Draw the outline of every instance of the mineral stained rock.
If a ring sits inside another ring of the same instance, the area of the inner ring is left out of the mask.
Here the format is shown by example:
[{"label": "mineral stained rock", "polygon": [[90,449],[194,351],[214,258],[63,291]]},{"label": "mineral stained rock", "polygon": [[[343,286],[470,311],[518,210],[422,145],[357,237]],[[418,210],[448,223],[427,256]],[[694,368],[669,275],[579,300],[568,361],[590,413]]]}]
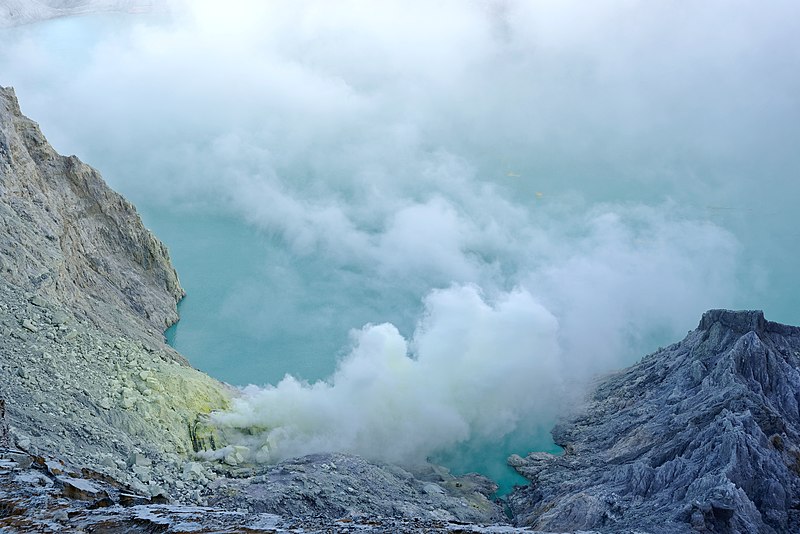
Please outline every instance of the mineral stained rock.
[{"label": "mineral stained rock", "polygon": [[715,309],[704,314],[698,328],[680,342],[644,358],[639,364],[602,380],[584,406],[553,430],[554,441],[565,449],[562,456],[540,453],[511,457],[508,462],[532,483],[517,489],[508,500],[517,524],[545,530],[567,531],[592,529],[604,532],[736,532],[747,533],[800,532],[800,329],[767,321],[759,311],[735,312]]},{"label": "mineral stained rock", "polygon": [[[229,388],[187,365],[185,359],[164,343],[163,329],[177,318],[175,303],[183,293],[165,247],[143,225],[133,206],[107,187],[97,172],[74,157],[59,156],[47,142],[36,124],[22,114],[12,89],[0,88],[0,398],[4,399],[5,423],[0,440],[40,457],[61,458],[67,463],[103,471],[143,495],[178,492],[174,482],[188,454],[194,453],[190,427],[203,414],[226,407],[230,394]],[[129,470],[125,460],[134,452],[152,459],[154,466],[148,473]]]},{"label": "mineral stained rock", "polygon": [[456,478],[437,466],[425,465],[413,472],[349,455],[317,455],[285,462],[276,466],[248,465],[234,446],[222,463],[194,453],[226,445],[204,416],[212,410],[225,408],[235,391],[193,368],[164,342],[163,329],[177,319],[175,303],[183,294],[165,248],[143,225],[133,206],[108,188],[97,172],[74,157],[60,156],[51,148],[35,123],[23,115],[12,90],[0,88],[0,532],[92,532],[228,532],[247,531],[328,532],[352,528],[362,532],[471,531],[512,532],[508,524],[484,528],[459,522],[491,523],[504,520],[501,508],[489,498],[494,484],[477,474]]}]

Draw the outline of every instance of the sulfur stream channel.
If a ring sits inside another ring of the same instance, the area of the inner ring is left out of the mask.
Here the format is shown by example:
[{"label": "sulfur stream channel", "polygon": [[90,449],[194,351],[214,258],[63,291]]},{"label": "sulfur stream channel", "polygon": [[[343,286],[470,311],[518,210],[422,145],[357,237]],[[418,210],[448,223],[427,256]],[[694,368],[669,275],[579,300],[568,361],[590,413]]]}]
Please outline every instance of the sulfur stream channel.
[{"label": "sulfur stream channel", "polygon": [[181,321],[165,332],[168,341],[202,371],[246,390],[232,415],[238,423],[263,429],[261,462],[324,450],[348,451],[391,462],[439,461],[457,473],[477,471],[499,482],[503,494],[524,480],[505,465],[509,454],[559,450],[548,431],[582,394],[590,377],[628,365],[660,346],[681,339],[707,308],[762,308],[770,319],[798,325],[800,155],[795,144],[800,135],[800,47],[793,46],[799,18],[767,9],[600,2],[593,17],[569,1],[553,7],[531,2],[394,2],[367,11],[350,4],[272,1],[176,4],[170,14],[80,16],[0,30],[0,84],[15,86],[23,112],[35,120],[58,151],[77,156],[99,169],[109,184],[135,204],[149,228],[167,244],[187,295],[179,306]]}]

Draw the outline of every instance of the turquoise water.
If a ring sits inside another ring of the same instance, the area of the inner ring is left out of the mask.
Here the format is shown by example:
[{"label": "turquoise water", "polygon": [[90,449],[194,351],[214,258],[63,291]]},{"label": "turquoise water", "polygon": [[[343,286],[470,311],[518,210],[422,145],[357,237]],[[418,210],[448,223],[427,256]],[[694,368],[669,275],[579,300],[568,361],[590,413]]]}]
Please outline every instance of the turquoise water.
[{"label": "turquoise water", "polygon": [[[167,340],[199,369],[232,384],[276,384],[287,374],[310,381],[321,380],[331,375],[349,343],[347,330],[377,317],[398,325],[405,324],[409,333],[420,307],[418,302],[406,302],[402,310],[398,304],[399,293],[385,300],[374,294],[362,294],[358,299],[353,289],[343,292],[336,282],[320,279],[326,269],[324,265],[297,266],[303,261],[286,253],[280,242],[232,218],[220,215],[190,218],[192,231],[187,233],[187,214],[149,212],[144,210],[142,217],[168,245],[187,295],[179,306],[181,320],[166,332]],[[500,496],[528,482],[505,464],[509,454],[525,455],[533,450],[558,453],[562,450],[552,443],[549,433],[550,424],[540,424],[532,429],[524,428],[497,441],[476,440],[430,457],[432,461],[446,465],[455,475],[478,471],[498,483]],[[301,317],[306,322],[296,325],[284,321],[284,317]],[[313,299],[297,285],[315,288]],[[317,335],[309,335],[310,323]]]},{"label": "turquoise water", "polygon": [[[187,295],[179,305],[181,320],[166,332],[169,342],[203,371],[232,384],[275,384],[287,374],[309,381],[324,379],[334,371],[337,358],[349,345],[348,331],[369,322],[391,322],[412,331],[419,302],[404,302],[400,291],[396,291],[383,303],[375,291],[356,282],[346,289],[347,277],[335,276],[322,261],[292,256],[278,238],[270,237],[232,217],[162,212],[149,212],[145,209],[142,214],[145,220],[167,244]],[[358,273],[348,273],[354,280]]]},{"label": "turquoise water", "polygon": [[[166,332],[167,340],[199,369],[232,384],[276,384],[287,374],[310,381],[321,380],[331,375],[349,342],[347,332],[354,325],[363,324],[377,317],[398,324],[406,324],[410,333],[419,307],[418,303],[407,302],[402,310],[398,304],[399,294],[385,301],[373,294],[358,295],[333,286],[340,284],[321,279],[325,265],[306,265],[300,270],[301,260],[291,257],[278,242],[230,217],[220,216],[191,217],[192,232],[187,232],[186,214],[150,213],[143,211],[144,219],[168,245],[187,295],[179,306],[181,320]],[[509,454],[525,455],[533,450],[560,454],[561,449],[551,442],[548,425],[539,424],[535,429],[522,429],[496,441],[477,440],[432,456],[430,460],[447,466],[455,475],[478,471],[498,483],[500,496],[528,482],[505,464]],[[302,317],[305,321],[301,326],[283,322],[282,317]],[[296,286],[314,287],[314,299]],[[308,335],[311,324],[318,335]]]},{"label": "turquoise water", "polygon": [[557,455],[563,454],[563,449],[553,443],[549,433],[550,424],[546,428],[543,424],[538,429],[510,434],[499,440],[488,443],[471,443],[434,456],[430,459],[435,463],[447,466],[455,474],[464,474],[472,472],[478,472],[488,477],[497,483],[499,487],[496,495],[501,496],[507,495],[514,487],[527,485],[529,481],[507,466],[507,459],[512,453],[524,457],[531,452],[546,452]]},{"label": "turquoise water", "polygon": [[[571,396],[561,381],[630,364],[645,353],[681,338],[707,307],[763,308],[770,319],[799,325],[800,235],[797,222],[800,116],[796,98],[800,68],[792,17],[760,10],[742,30],[733,15],[692,7],[697,31],[663,33],[657,7],[618,17],[593,17],[589,33],[554,8],[530,18],[525,9],[486,32],[482,12],[442,3],[441,24],[430,28],[418,5],[388,23],[376,13],[337,13],[317,20],[276,2],[274,13],[215,13],[209,5],[186,17],[88,17],[59,20],[1,32],[0,83],[15,85],[24,112],[36,120],[56,148],[97,166],[109,183],[137,205],[146,224],[168,245],[187,295],[180,305],[181,320],[165,335],[198,368],[235,385],[275,386],[288,374],[300,380],[300,394],[284,383],[263,405],[255,393],[240,415],[260,426],[274,412],[286,417],[270,423],[301,436],[281,451],[303,450],[304,443],[342,438],[342,447],[380,456],[377,445],[421,438],[417,452],[462,472],[477,470],[501,482],[502,492],[523,481],[504,464],[509,453],[557,452],[548,430]],[[359,365],[337,374],[357,350],[362,326],[391,323],[407,343],[407,357],[381,364],[398,337],[385,335]],[[472,305],[457,290],[475,286],[484,306]],[[490,440],[493,414],[512,422]],[[432,437],[427,441],[399,424],[410,419]],[[538,330],[526,355],[518,339]],[[532,297],[502,306],[517,289]],[[325,412],[332,430],[311,416]],[[436,365],[452,351],[453,365]],[[613,26],[632,17],[640,23]]]}]

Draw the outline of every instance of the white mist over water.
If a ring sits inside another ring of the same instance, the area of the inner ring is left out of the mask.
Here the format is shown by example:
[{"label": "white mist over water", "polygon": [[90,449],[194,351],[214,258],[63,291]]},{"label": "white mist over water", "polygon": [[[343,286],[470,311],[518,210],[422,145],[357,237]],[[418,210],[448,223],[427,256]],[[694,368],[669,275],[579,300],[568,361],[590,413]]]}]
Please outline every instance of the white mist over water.
[{"label": "white mist over water", "polygon": [[769,319],[800,323],[794,277],[800,266],[797,220],[800,120],[800,6],[793,2],[710,1],[691,5],[658,2],[388,1],[380,2],[275,1],[174,3],[172,17],[99,17],[64,20],[2,32],[0,83],[16,86],[24,111],[38,121],[56,147],[97,165],[111,184],[134,201],[171,249],[188,294],[174,343],[197,365],[225,381],[274,385],[249,389],[231,413],[217,416],[222,425],[267,428],[249,440],[269,460],[318,450],[346,450],[386,459],[416,460],[467,444],[521,436],[525,447],[542,446],[541,427],[547,428],[582,377],[628,364],[660,343],[680,339],[710,307],[765,307]]},{"label": "white mist over water", "polygon": [[[392,324],[368,325],[351,333],[353,347],[328,380],[307,384],[289,376],[273,387],[249,387],[228,413],[217,414],[213,420],[224,428],[247,430],[239,438],[257,451],[259,460],[276,461],[298,454],[327,450],[347,451],[394,461],[415,462],[469,440],[498,440],[520,428],[534,428],[537,422],[550,421],[573,400],[572,389],[595,372],[611,369],[634,347],[641,346],[656,325],[671,330],[682,327],[681,314],[709,299],[725,300],[734,283],[732,274],[736,244],[729,235],[715,226],[664,219],[659,210],[640,208],[631,211],[629,221],[607,211],[592,215],[567,247],[561,234],[553,244],[542,235],[536,251],[554,255],[544,266],[527,271],[526,281],[510,291],[493,291],[490,297],[475,285],[457,285],[432,291],[426,298],[423,316],[410,339],[405,339]],[[253,427],[266,429],[257,436],[251,436]]]}]

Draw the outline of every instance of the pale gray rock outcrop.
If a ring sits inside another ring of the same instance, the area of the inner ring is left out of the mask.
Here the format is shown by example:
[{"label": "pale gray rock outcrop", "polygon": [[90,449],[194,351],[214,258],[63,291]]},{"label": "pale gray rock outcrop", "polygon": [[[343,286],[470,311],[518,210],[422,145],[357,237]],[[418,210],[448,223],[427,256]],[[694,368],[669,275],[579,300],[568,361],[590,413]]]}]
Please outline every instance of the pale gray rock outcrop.
[{"label": "pale gray rock outcrop", "polygon": [[429,464],[414,469],[372,462],[358,456],[342,454],[317,454],[285,461],[245,477],[235,479],[221,478],[215,483],[215,492],[208,502],[234,509],[244,509],[250,512],[271,513],[293,518],[362,519],[373,517],[391,517],[409,519],[470,522],[484,524],[506,522],[502,509],[490,499],[498,487],[486,478],[476,474],[454,477],[444,468]]},{"label": "pale gray rock outcrop", "polygon": [[480,525],[418,517],[412,518],[381,516],[375,511],[365,516],[329,517],[319,515],[290,517],[209,506],[178,505],[161,502],[151,502],[127,493],[128,489],[96,473],[88,472],[60,472],[57,467],[51,469],[20,451],[9,451],[0,455],[0,531],[17,533],[30,532],[92,532],[135,534],[205,532],[225,533],[244,532],[324,533],[343,532],[409,534],[422,532],[503,534],[534,533],[527,529],[514,528],[506,525]]},{"label": "pale gray rock outcrop", "polygon": [[7,448],[11,447],[11,442],[9,434],[9,430],[6,413],[5,400],[0,397],[0,448]]},{"label": "pale gray rock outcrop", "polygon": [[[59,156],[47,142],[36,124],[22,114],[12,90],[0,88],[0,392],[8,425],[4,430],[6,444],[42,457],[59,458],[74,466],[88,466],[115,478],[146,497],[162,494],[197,502],[203,490],[202,479],[180,487],[183,465],[194,451],[196,421],[211,410],[225,408],[230,397],[229,388],[188,366],[184,358],[164,343],[163,330],[177,319],[176,300],[183,294],[164,245],[145,228],[132,205],[108,188],[97,172],[74,157]],[[140,454],[150,459],[151,467],[128,465],[130,454]]]},{"label": "pale gray rock outcrop", "polygon": [[555,442],[565,449],[562,456],[539,453],[509,459],[512,466],[531,481],[530,486],[517,488],[508,500],[517,524],[548,530],[595,529],[604,532],[692,532],[757,533],[800,532],[800,328],[769,322],[761,312],[713,310],[704,314],[698,328],[680,342],[646,357],[638,364],[601,381],[584,406],[552,431]]},{"label": "pale gray rock outcrop", "polygon": [[60,156],[47,142],[36,123],[21,114],[13,89],[0,87],[0,271],[7,282],[33,295],[32,304],[48,302],[58,306],[66,314],[88,319],[107,332],[114,332],[149,342],[154,338],[160,340],[165,328],[177,321],[176,303],[184,295],[165,246],[144,227],[133,205],[109,188],[97,172],[74,156]]}]

